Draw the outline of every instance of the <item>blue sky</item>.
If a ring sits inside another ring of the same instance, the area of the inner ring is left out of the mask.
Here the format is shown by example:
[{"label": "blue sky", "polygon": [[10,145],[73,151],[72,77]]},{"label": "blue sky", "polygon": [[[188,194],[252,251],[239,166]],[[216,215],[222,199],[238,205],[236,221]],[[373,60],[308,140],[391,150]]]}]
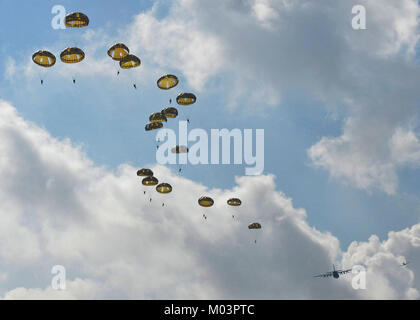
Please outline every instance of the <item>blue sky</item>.
[{"label": "blue sky", "polygon": [[[420,5],[415,0],[387,1],[387,5],[360,0],[367,9],[367,30],[355,31],[351,27],[353,1],[327,0],[321,4],[308,0],[281,1],[271,0],[222,0],[124,1],[124,5],[109,1],[22,1],[0,0],[0,51],[3,57],[0,67],[0,212],[0,297],[58,297],[49,286],[51,265],[61,263],[68,268],[69,288],[63,295],[68,298],[251,298],[419,298],[420,281],[414,276],[419,267],[399,268],[401,258],[420,263],[420,205],[419,72],[417,60],[418,52]],[[264,176],[245,177],[245,165],[187,165],[179,177],[177,165],[164,168],[156,165],[156,133],[143,130],[150,114],[169,106],[179,92],[195,92],[198,101],[191,107],[178,107],[180,116],[164,125],[177,131],[179,120],[190,118],[189,129],[265,129]],[[327,271],[333,262],[348,267],[359,264],[368,266],[371,287],[365,292],[354,292],[349,281],[313,282],[312,274]],[[141,167],[150,167],[174,186],[165,207],[144,197],[134,172]],[[89,27],[78,30],[56,30],[51,27],[53,5],[63,5],[68,12],[81,11],[90,17]],[[143,61],[135,70],[121,70],[105,53],[115,42],[123,42]],[[77,46],[85,50],[86,59],[77,65],[63,65],[58,56],[66,46]],[[33,52],[47,48],[58,58],[55,66],[45,70],[31,62]],[[210,195],[216,200],[205,224],[197,204],[197,196]],[[157,88],[156,79],[168,73],[177,75],[181,83],[167,92]],[[255,236],[240,224],[252,221],[263,222],[258,247],[249,246]],[[224,204],[227,196],[241,196],[242,206],[235,211]]]},{"label": "blue sky", "polygon": [[[387,195],[380,191],[367,192],[330,178],[328,173],[313,166],[306,151],[324,136],[339,136],[348,112],[343,108],[335,107],[334,118],[321,102],[310,98],[303,92],[287,94],[281,102],[271,108],[255,112],[240,106],[232,110],[226,108],[225,91],[217,85],[217,78],[208,83],[209,89],[196,94],[199,101],[184,113],[191,118],[191,127],[210,128],[263,128],[265,132],[265,173],[275,174],[277,188],[293,199],[294,205],[308,210],[308,223],[323,231],[330,231],[340,239],[344,247],[354,240],[365,240],[373,233],[383,238],[389,230],[401,229],[417,223],[420,203],[416,195],[419,185],[418,179],[412,178],[419,172],[414,168],[401,170],[399,192],[395,195]],[[113,169],[124,162],[138,167],[155,162],[155,152],[154,133],[145,133],[143,129],[149,114],[166,106],[168,97],[174,98],[179,91],[194,91],[180,70],[166,69],[165,72],[177,74],[181,80],[179,85],[169,93],[159,91],[153,82],[140,85],[136,92],[126,81],[114,76],[105,77],[84,75],[78,76],[76,86],[71,83],[71,71],[68,79],[55,77],[53,68],[48,71],[45,85],[41,87],[37,78],[13,80],[2,77],[0,92],[1,98],[13,103],[24,118],[46,129],[57,138],[70,138],[74,143],[83,145],[83,149],[95,163]],[[19,2],[2,0],[0,6],[1,12],[9,12],[0,23],[2,43],[0,49],[4,57],[12,57],[19,64],[26,64],[33,51],[68,41],[78,42],[78,36],[86,30],[53,30],[49,24],[52,18],[51,9],[57,1],[44,1],[40,4],[24,1]],[[105,33],[112,39],[124,33],[124,27],[132,22],[137,13],[151,9],[152,1],[127,1],[121,7],[105,1],[60,1],[68,11],[83,11],[89,15],[91,22],[88,28]],[[244,175],[244,167],[235,165],[190,166],[184,172],[185,176],[210,187],[230,188],[235,184],[234,175]],[[144,64],[153,69],[154,63],[143,59],[135,77],[141,78]],[[158,18],[165,18],[165,7],[161,6],[157,13]],[[2,64],[3,71],[9,62],[6,58]],[[109,68],[116,67],[109,61]],[[168,127],[176,128],[175,122]],[[110,43],[103,43],[104,49]],[[137,55],[142,59],[142,51]]]}]

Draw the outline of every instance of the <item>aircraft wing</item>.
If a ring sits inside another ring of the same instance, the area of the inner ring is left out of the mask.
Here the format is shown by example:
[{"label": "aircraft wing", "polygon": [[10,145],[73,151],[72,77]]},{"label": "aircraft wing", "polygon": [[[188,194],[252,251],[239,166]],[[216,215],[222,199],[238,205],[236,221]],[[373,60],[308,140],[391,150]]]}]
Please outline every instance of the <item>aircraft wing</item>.
[{"label": "aircraft wing", "polygon": [[328,277],[332,276],[332,272],[327,272],[327,273],[314,276],[315,277]]},{"label": "aircraft wing", "polygon": [[344,274],[348,273],[352,271],[352,269],[349,269],[345,270],[338,270],[336,271],[340,274]]}]

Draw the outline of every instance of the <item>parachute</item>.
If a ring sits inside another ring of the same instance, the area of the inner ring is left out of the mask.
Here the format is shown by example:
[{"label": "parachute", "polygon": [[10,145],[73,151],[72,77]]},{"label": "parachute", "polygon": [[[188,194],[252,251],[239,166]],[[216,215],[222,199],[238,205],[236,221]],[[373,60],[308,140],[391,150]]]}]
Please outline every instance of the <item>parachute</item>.
[{"label": "parachute", "polygon": [[227,199],[227,204],[231,206],[240,206],[241,204],[241,200],[237,198],[232,198],[228,200]]},{"label": "parachute", "polygon": [[190,93],[181,93],[177,96],[176,100],[179,105],[190,105],[195,103],[196,101],[196,97],[194,94]]},{"label": "parachute", "polygon": [[168,90],[174,87],[178,84],[179,80],[178,79],[175,75],[168,74],[163,76],[158,79],[157,84],[158,87],[163,90]]},{"label": "parachute", "polygon": [[158,185],[157,186],[156,188],[157,192],[165,194],[170,193],[172,190],[172,186],[170,184],[166,183],[162,183]]},{"label": "parachute", "polygon": [[248,225],[249,230],[250,229],[261,229],[261,224],[257,222],[255,222]]},{"label": "parachute", "polygon": [[40,66],[45,67],[51,67],[55,64],[56,60],[56,58],[51,52],[44,50],[40,50],[33,54],[32,58],[33,62]]},{"label": "parachute", "polygon": [[72,48],[67,48],[63,51],[61,52],[60,57],[61,61],[65,63],[77,63],[82,61],[85,57],[85,53],[80,49],[76,47],[70,47]]},{"label": "parachute", "polygon": [[123,69],[128,69],[138,67],[141,63],[140,59],[136,56],[131,54],[129,54],[120,60],[120,67]]},{"label": "parachute", "polygon": [[84,14],[80,12],[74,12],[76,13],[71,13],[66,16],[65,19],[65,26],[67,27],[78,28],[85,27],[89,25],[89,18]]},{"label": "parachute", "polygon": [[168,108],[162,110],[161,113],[165,116],[167,117],[165,118],[176,118],[178,115],[178,110],[176,108],[172,107],[168,107]]},{"label": "parachute", "polygon": [[188,153],[189,150],[188,147],[182,145],[180,146],[176,146],[171,149],[171,152],[174,153],[178,154],[183,153]]},{"label": "parachute", "polygon": [[[252,230],[256,230],[261,229],[261,224],[257,222],[253,222],[255,223],[252,223],[248,225],[248,229]],[[257,243],[257,239],[254,240],[255,244]]]},{"label": "parachute", "polygon": [[151,123],[150,123],[145,126],[145,130],[148,131],[149,131],[162,128],[163,126],[162,122],[153,122]]},{"label": "parachute", "polygon": [[117,43],[110,48],[107,53],[113,60],[120,61],[124,58],[129,54],[129,50],[127,46],[126,46],[122,43]]},{"label": "parachute", "polygon": [[159,112],[158,113],[154,113],[149,117],[149,121],[152,123],[161,122],[167,122],[167,120],[166,116]]},{"label": "parachute", "polygon": [[147,176],[149,177],[145,177],[142,181],[142,184],[146,186],[153,186],[158,184],[158,180],[157,178],[152,176]]},{"label": "parachute", "polygon": [[200,198],[199,197],[198,203],[200,206],[205,207],[211,207],[214,203],[213,199],[209,197],[205,196],[204,196]]},{"label": "parachute", "polygon": [[[127,54],[126,56],[119,61],[119,64],[122,69],[129,69],[134,68],[140,66],[141,62],[139,58],[136,56],[131,54]],[[133,86],[136,90],[137,88],[137,86],[135,82],[134,81]]]},{"label": "parachute", "polygon": [[143,168],[137,171],[137,176],[150,177],[154,176],[153,175],[153,171],[149,169],[145,168]]}]

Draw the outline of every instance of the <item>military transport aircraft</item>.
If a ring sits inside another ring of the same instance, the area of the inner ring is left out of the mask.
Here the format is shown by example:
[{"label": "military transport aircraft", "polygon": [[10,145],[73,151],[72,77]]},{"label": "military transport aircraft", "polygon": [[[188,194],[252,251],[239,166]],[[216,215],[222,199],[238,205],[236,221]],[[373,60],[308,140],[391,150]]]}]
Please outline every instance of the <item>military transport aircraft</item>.
[{"label": "military transport aircraft", "polygon": [[342,270],[337,270],[336,271],[335,266],[333,263],[333,271],[328,272],[324,274],[313,276],[316,277],[331,277],[331,276],[335,278],[336,279],[338,279],[340,275],[348,273],[352,271],[352,269]]}]

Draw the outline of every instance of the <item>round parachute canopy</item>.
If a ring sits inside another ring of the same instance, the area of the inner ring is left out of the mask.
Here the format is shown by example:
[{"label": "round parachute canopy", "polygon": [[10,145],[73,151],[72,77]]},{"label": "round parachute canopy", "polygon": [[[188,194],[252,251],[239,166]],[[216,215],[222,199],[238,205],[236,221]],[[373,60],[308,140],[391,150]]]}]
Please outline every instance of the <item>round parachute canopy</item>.
[{"label": "round parachute canopy", "polygon": [[261,229],[261,224],[256,222],[252,223],[247,227],[250,229]]},{"label": "round parachute canopy", "polygon": [[61,61],[65,63],[77,63],[82,61],[85,57],[85,53],[80,49],[76,47],[72,47],[70,48],[66,48],[62,53],[61,51],[60,57]]},{"label": "round parachute canopy", "polygon": [[170,193],[172,190],[172,186],[170,184],[166,183],[162,183],[158,185],[157,186],[156,188],[157,192],[165,194]]},{"label": "round parachute canopy", "polygon": [[213,199],[209,197],[204,196],[202,197],[198,200],[198,204],[203,207],[211,207],[214,203]]},{"label": "round parachute canopy", "polygon": [[123,69],[128,69],[136,67],[138,67],[141,63],[140,59],[137,56],[129,54],[120,60],[120,67]]},{"label": "round parachute canopy", "polygon": [[78,28],[85,27],[89,25],[89,18],[84,14],[80,12],[74,12],[76,13],[71,13],[66,16],[65,19],[65,26],[68,27]]},{"label": "round parachute canopy", "polygon": [[158,113],[154,113],[149,117],[149,121],[152,123],[159,122],[167,122],[167,120],[166,116],[159,112]]},{"label": "round parachute canopy", "polygon": [[150,123],[145,126],[145,130],[148,131],[149,131],[162,128],[163,126],[162,122],[153,122],[151,123]]},{"label": "round parachute canopy", "polygon": [[154,176],[153,175],[153,171],[149,169],[145,168],[143,168],[137,171],[137,176],[150,177]]},{"label": "round parachute canopy", "polygon": [[32,59],[34,63],[43,67],[51,67],[55,64],[56,60],[56,58],[51,52],[43,50],[39,50],[39,51],[33,54]]},{"label": "round parachute canopy", "polygon": [[232,198],[228,200],[227,203],[228,205],[233,206],[240,206],[241,204],[241,200],[237,198]]},{"label": "round parachute canopy", "polygon": [[146,177],[142,180],[142,184],[146,186],[153,186],[158,184],[158,179],[152,176],[148,176],[150,177]]},{"label": "round parachute canopy", "polygon": [[181,93],[177,96],[176,100],[179,105],[190,105],[195,103],[196,101],[196,97],[194,94],[190,93]]},{"label": "round parachute canopy", "polygon": [[110,48],[107,53],[113,60],[120,61],[124,58],[129,54],[129,50],[127,46],[126,46],[122,43],[117,43]]},{"label": "round parachute canopy", "polygon": [[162,110],[161,113],[167,117],[168,118],[176,118],[178,115],[178,110],[176,108],[172,107],[168,107],[168,108]]},{"label": "round parachute canopy", "polygon": [[174,153],[178,154],[183,153],[188,153],[189,150],[188,147],[181,145],[183,146],[176,146],[171,149],[171,152]]},{"label": "round parachute canopy", "polygon": [[178,79],[175,75],[167,74],[169,75],[165,75],[159,78],[157,82],[157,86],[161,89],[166,90],[170,89],[174,87],[179,83]]}]

